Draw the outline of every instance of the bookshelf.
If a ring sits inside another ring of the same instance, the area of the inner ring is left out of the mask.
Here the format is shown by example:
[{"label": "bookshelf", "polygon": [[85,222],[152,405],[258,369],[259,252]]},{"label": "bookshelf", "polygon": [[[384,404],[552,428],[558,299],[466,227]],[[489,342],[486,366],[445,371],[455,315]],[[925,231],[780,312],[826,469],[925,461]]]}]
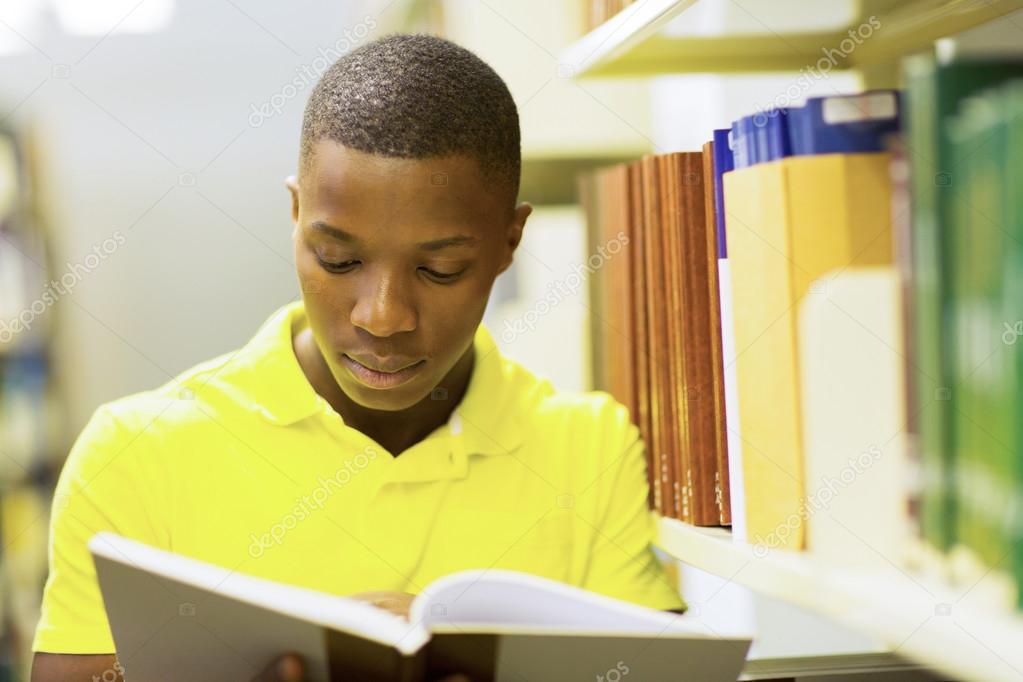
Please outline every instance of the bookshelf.
[{"label": "bookshelf", "polygon": [[881,640],[897,653],[959,679],[992,682],[1019,682],[1023,668],[1023,616],[998,607],[998,596],[977,586],[977,577],[962,577],[954,582],[929,569],[910,570],[892,564],[872,570],[848,570],[816,560],[812,554],[780,550],[761,551],[753,545],[733,541],[728,530],[720,528],[698,528],[673,519],[656,518],[659,547],[681,562],[747,587],[755,591],[817,613]]},{"label": "bookshelf", "polygon": [[[893,663],[900,656],[936,672],[959,680],[996,681],[1023,680],[1023,614],[1011,607],[1015,600],[1010,582],[994,564],[989,570],[964,553],[938,558],[920,546],[906,547],[905,555],[889,559],[850,538],[850,559],[846,564],[817,554],[775,549],[734,541],[726,528],[699,528],[671,518],[656,516],[659,548],[679,562],[772,599],[800,608],[882,642]],[[700,73],[725,74],[801,71],[821,57],[821,47],[839,45],[851,28],[876,14],[883,29],[848,53],[836,67],[857,71],[868,87],[893,87],[899,83],[899,59],[927,49],[937,40],[979,27],[1022,7],[1020,2],[970,2],[935,0],[861,2],[848,24],[828,31],[751,35],[716,33],[687,11],[714,0],[650,0],[631,4],[562,50],[558,59],[577,79],[658,76]],[[851,556],[857,548],[867,558]]]},{"label": "bookshelf", "polygon": [[796,71],[815,63],[821,56],[821,46],[837,46],[848,37],[848,31],[875,14],[883,28],[848,54],[838,66],[846,68],[866,68],[895,59],[926,47],[935,40],[988,22],[1023,7],[1022,0],[985,0],[981,2],[961,0],[865,0],[861,3],[859,16],[846,27],[817,32],[767,33],[756,35],[725,34],[667,35],[662,29],[701,0],[649,0],[630,4],[617,14],[567,47],[559,56],[560,62],[571,66],[577,76],[647,76],[702,72],[722,73]]},{"label": "bookshelf", "polygon": [[[887,651],[875,654],[878,665],[906,660],[961,681],[997,682],[1023,679],[1023,613],[1012,608],[1016,598],[1008,575],[1002,573],[1011,561],[1006,554],[1000,565],[981,566],[977,558],[959,550],[940,558],[914,541],[899,547],[901,555],[887,557],[850,537],[848,562],[835,561],[834,554],[788,551],[734,541],[728,529],[699,527],[674,519],[657,517],[658,546],[678,562],[788,605],[810,612],[878,641]],[[862,1],[845,24],[822,30],[748,35],[711,30],[699,17],[700,4],[707,8],[714,0],[650,0],[632,3],[567,46],[559,55],[559,62],[578,79],[630,77],[636,78],[693,73],[725,74],[800,71],[819,60],[823,46],[839,45],[853,28],[875,15],[883,28],[843,57],[835,67],[854,70],[870,88],[897,86],[901,58],[930,49],[937,40],[988,24],[1023,7],[1021,2],[966,2],[955,0]],[[795,660],[775,661],[779,674],[794,675]],[[819,669],[816,674],[852,672],[836,659],[834,669]],[[755,662],[752,658],[744,679],[757,679]],[[885,218],[863,221],[875,225]],[[873,654],[863,652],[864,662]]]}]

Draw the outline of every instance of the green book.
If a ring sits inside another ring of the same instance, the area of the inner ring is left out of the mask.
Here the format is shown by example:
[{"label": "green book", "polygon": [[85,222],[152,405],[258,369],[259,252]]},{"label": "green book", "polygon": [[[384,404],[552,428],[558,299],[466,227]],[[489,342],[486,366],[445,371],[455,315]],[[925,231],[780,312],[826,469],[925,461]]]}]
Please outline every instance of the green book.
[{"label": "green book", "polygon": [[1007,189],[1002,180],[1006,164],[1006,124],[999,90],[987,90],[961,101],[958,116],[948,119],[945,130],[950,143],[950,157],[956,180],[949,188],[950,201],[946,239],[951,257],[948,290],[949,311],[953,333],[951,367],[955,396],[952,405],[955,517],[954,532],[958,543],[968,547],[988,565],[996,565],[1008,552],[1008,534],[1002,515],[1011,505],[1011,477],[1003,464],[1011,460],[1014,447],[1010,409],[1016,390],[1009,370],[1016,338],[1013,326],[1008,327],[1012,338],[1005,342],[1003,313],[1005,258],[1010,239],[1005,224],[1004,207]]},{"label": "green book", "polygon": [[952,376],[953,345],[946,284],[953,279],[951,254],[946,236],[957,174],[951,162],[951,146],[943,128],[945,120],[956,113],[959,102],[967,96],[1023,72],[1023,64],[1003,61],[974,61],[939,64],[933,55],[921,55],[905,60],[907,83],[908,156],[912,167],[912,287],[909,324],[911,332],[908,344],[913,388],[910,407],[918,425],[917,441],[922,471],[920,525],[926,541],[940,549],[949,550],[954,540],[955,497],[953,487],[953,405],[957,397]]},{"label": "green book", "polygon": [[1005,265],[1003,276],[1004,285],[1001,309],[1002,317],[1011,327],[1015,342],[1011,344],[1011,358],[1007,373],[1013,383],[1013,392],[1008,398],[1007,416],[1011,425],[1013,450],[1004,462],[1006,479],[1009,483],[1012,498],[1004,517],[1008,532],[1006,541],[1010,555],[1010,565],[1017,587],[1017,608],[1023,608],[1023,399],[1023,295],[1023,196],[1019,193],[1023,183],[1023,80],[1014,80],[1003,89],[1002,110],[1005,123],[1004,153],[1006,162],[1001,176],[1004,224],[1008,233],[1007,246],[1003,254]]}]

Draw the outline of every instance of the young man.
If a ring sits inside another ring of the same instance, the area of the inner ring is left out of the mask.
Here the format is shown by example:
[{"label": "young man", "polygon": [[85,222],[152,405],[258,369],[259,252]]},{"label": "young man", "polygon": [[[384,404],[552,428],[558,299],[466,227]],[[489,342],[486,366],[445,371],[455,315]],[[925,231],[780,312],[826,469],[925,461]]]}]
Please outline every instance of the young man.
[{"label": "young man", "polygon": [[[468,568],[505,568],[533,573],[659,609],[684,608],[652,552],[643,447],[625,409],[605,394],[564,395],[501,354],[481,321],[493,281],[510,265],[532,207],[516,202],[521,165],[517,109],[502,79],[475,55],[439,37],[398,35],[375,41],[345,56],[327,71],[311,95],[303,122],[298,179],[289,178],[295,261],[303,299],[276,311],[245,347],[195,367],[164,386],[101,406],[76,442],[57,485],[52,517],[50,569],[36,638],[33,680],[84,679],[119,669],[87,542],[98,531],[107,530],[237,571],[362,599],[403,614],[411,594],[442,575]],[[254,675],[268,662],[252,661]]]}]

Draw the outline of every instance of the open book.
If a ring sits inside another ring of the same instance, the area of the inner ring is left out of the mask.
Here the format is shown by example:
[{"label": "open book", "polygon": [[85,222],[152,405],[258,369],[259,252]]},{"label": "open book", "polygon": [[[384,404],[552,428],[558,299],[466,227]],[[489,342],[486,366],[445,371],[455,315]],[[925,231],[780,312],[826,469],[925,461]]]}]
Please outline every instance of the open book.
[{"label": "open book", "polygon": [[740,673],[750,644],[750,638],[717,636],[691,618],[648,609],[539,577],[502,570],[467,570],[435,580],[413,601],[408,621],[359,601],[245,575],[104,532],[89,541],[118,657],[128,680],[249,680],[279,654],[292,650],[305,658],[310,680],[406,681],[431,680],[449,673],[466,673],[473,681],[606,680],[684,680],[688,682],[734,682]]}]

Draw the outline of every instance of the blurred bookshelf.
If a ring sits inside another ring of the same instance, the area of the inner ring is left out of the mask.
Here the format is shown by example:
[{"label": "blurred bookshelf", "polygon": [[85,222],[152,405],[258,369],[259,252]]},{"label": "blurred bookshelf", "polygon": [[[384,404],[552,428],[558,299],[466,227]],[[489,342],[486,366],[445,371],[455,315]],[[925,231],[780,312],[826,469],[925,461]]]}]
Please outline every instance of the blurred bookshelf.
[{"label": "blurred bookshelf", "polygon": [[0,548],[0,680],[27,679],[31,660],[30,649],[46,575],[46,548],[50,499],[65,444],[60,429],[61,405],[52,367],[53,319],[52,300],[42,296],[48,285],[51,259],[49,241],[41,219],[36,157],[29,136],[6,128],[0,130],[0,293]]}]

